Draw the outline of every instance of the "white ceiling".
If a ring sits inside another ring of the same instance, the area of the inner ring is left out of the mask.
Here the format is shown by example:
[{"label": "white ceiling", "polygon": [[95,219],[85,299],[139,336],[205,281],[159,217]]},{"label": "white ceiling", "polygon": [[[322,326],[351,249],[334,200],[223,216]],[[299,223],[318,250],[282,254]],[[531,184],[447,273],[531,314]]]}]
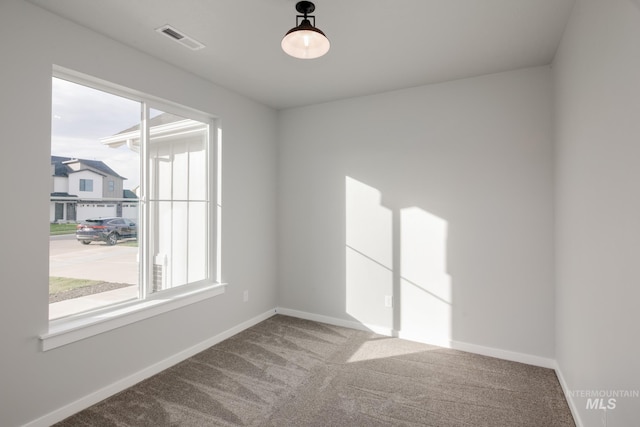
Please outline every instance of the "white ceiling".
[{"label": "white ceiling", "polygon": [[[295,0],[29,0],[30,2],[77,23],[189,71],[210,81],[278,109],[293,107],[515,69],[548,64],[552,61],[575,0],[316,0],[316,24],[331,40],[331,50],[324,57],[313,60],[299,60],[287,56],[280,48],[281,38],[296,22]],[[156,32],[156,28],[168,23],[206,45],[205,49],[192,51]]]}]

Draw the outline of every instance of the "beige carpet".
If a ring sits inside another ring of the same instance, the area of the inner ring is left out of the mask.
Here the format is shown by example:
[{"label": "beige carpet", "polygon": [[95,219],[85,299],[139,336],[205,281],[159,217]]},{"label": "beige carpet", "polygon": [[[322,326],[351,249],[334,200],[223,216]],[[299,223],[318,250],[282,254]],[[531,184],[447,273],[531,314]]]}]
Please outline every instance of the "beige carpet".
[{"label": "beige carpet", "polygon": [[370,333],[277,315],[187,360],[61,422],[58,426],[321,426],[466,426],[470,427],[575,426],[555,374],[552,370],[377,335]]}]

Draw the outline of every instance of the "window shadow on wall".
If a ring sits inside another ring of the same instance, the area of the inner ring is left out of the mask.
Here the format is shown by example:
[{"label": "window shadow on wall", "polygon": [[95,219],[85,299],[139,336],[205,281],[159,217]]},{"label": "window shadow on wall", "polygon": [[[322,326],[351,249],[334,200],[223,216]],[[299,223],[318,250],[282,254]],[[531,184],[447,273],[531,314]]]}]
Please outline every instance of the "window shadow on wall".
[{"label": "window shadow on wall", "polygon": [[448,222],[420,207],[414,206],[384,206],[382,191],[346,175],[345,182],[345,214],[346,236],[345,242],[346,288],[346,312],[364,325],[377,325],[389,328],[391,332],[404,338],[448,346],[452,338],[452,282],[447,270],[447,248]]}]

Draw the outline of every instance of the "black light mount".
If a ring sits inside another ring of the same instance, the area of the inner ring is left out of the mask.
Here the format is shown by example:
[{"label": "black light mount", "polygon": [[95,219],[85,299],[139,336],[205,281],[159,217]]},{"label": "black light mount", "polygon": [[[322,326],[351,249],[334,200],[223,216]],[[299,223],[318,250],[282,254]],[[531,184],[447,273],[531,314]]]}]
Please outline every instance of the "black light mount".
[{"label": "black light mount", "polygon": [[[296,15],[296,25],[300,27],[299,19],[303,17],[303,22],[309,18],[313,18],[313,22],[312,26],[315,27],[315,16],[307,16],[315,11],[315,3],[308,1],[301,1],[296,4],[296,11],[304,15]],[[311,25],[310,23],[309,21],[309,25]]]},{"label": "black light mount", "polygon": [[[330,47],[330,42],[324,33],[319,29],[315,27],[315,16],[309,14],[315,12],[315,6],[313,2],[307,1],[301,1],[296,4],[296,11],[301,14],[296,16],[296,26],[287,32],[281,42],[282,49],[291,56],[301,59],[311,59],[320,57],[327,53]],[[313,19],[313,24],[309,19]]]}]

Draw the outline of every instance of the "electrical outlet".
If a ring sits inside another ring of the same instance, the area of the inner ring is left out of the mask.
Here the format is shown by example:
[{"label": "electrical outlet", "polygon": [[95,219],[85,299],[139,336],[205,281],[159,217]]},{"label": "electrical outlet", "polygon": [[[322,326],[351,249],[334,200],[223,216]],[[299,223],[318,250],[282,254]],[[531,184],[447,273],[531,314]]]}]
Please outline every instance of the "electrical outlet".
[{"label": "electrical outlet", "polygon": [[390,308],[394,307],[393,306],[393,297],[390,295],[385,295],[385,299],[384,301],[385,307]]},{"label": "electrical outlet", "polygon": [[248,302],[249,298],[249,291],[247,290],[246,289],[243,293],[243,300],[244,302]]}]

